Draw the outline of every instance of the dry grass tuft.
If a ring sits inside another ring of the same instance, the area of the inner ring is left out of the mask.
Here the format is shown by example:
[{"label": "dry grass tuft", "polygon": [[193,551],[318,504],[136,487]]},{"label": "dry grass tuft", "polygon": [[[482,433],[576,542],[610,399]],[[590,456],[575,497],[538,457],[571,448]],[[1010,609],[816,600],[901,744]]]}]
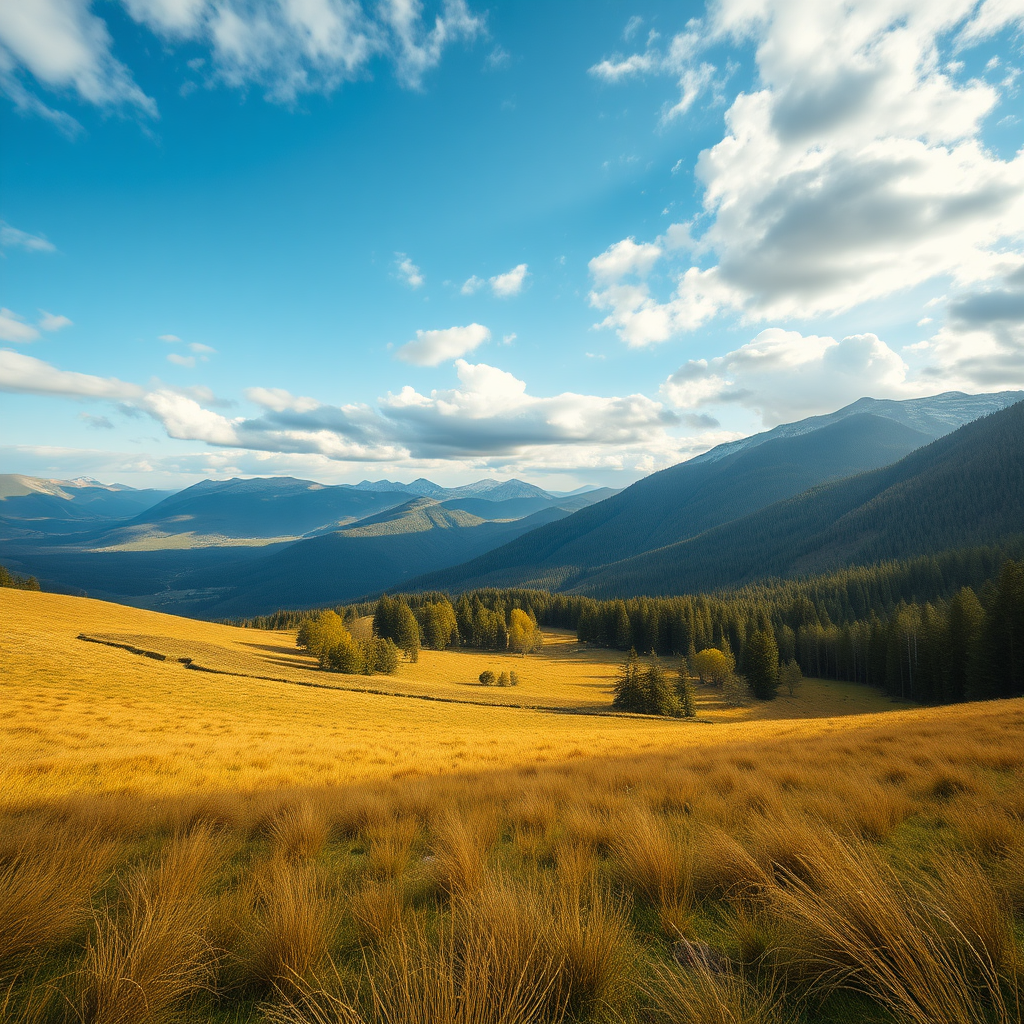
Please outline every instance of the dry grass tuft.
[{"label": "dry grass tuft", "polygon": [[[796,929],[802,941],[795,957],[805,970],[813,965],[816,976],[815,988],[824,991],[843,987],[863,992],[889,1008],[899,1019],[917,1024],[982,1024],[993,1021],[1009,1024],[1019,1019],[1003,997],[999,970],[980,936],[965,933],[943,907],[932,902],[933,892],[905,884],[874,850],[864,845],[856,847],[835,839],[828,853],[809,858],[808,869],[813,883],[791,875],[784,884],[773,888],[768,897],[774,909]],[[968,881],[957,895],[983,899],[984,905],[961,916],[974,920],[993,909],[984,894]],[[990,940],[997,925],[986,927]]]},{"label": "dry grass tuft", "polygon": [[744,975],[730,970],[717,972],[704,965],[698,964],[688,969],[655,967],[653,981],[646,989],[654,1019],[665,1024],[786,1024],[795,1017],[784,1008],[780,988],[769,985],[767,990],[760,988]]},{"label": "dry grass tuft", "polygon": [[624,886],[649,902],[664,906],[688,905],[690,898],[690,886],[693,873],[693,853],[690,843],[680,841],[673,835],[664,819],[651,813],[637,810],[618,823],[617,834],[612,843],[612,852],[616,863],[617,875]]},{"label": "dry grass tuft", "polygon": [[270,829],[272,843],[281,856],[289,860],[305,860],[315,858],[323,848],[330,836],[330,828],[325,814],[309,800],[302,800],[297,804],[282,811],[273,821]]},{"label": "dry grass tuft", "polygon": [[371,879],[367,881],[351,896],[348,906],[356,925],[358,938],[362,944],[380,946],[393,939],[403,928],[403,897],[398,883],[392,880],[380,881]]},{"label": "dry grass tuft", "polygon": [[301,981],[309,981],[328,958],[330,940],[338,917],[337,907],[311,865],[277,860],[268,864],[257,884],[257,900],[247,966],[250,978],[260,984],[289,988]]},{"label": "dry grass tuft", "polygon": [[26,956],[66,939],[85,922],[89,911],[89,901],[99,884],[101,876],[113,860],[114,846],[90,831],[63,833],[54,841],[46,829],[28,831],[0,862],[0,977],[19,967]]},{"label": "dry grass tuft", "polygon": [[109,907],[96,920],[96,932],[87,947],[83,962],[75,977],[77,1017],[84,1024],[138,1024],[160,1021],[185,996],[210,984],[214,957],[205,936],[208,905],[203,898],[203,887],[222,851],[210,832],[201,830],[174,840],[154,867],[133,869],[123,886],[120,907]]}]

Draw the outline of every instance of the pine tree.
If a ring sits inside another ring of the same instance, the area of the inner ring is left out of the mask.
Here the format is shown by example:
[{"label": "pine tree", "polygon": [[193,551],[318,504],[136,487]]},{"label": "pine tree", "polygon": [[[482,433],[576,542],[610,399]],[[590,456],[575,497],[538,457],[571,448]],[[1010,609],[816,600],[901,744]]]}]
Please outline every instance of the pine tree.
[{"label": "pine tree", "polygon": [[774,635],[770,630],[757,630],[751,636],[746,647],[746,675],[754,696],[761,700],[771,700],[776,697],[779,684],[779,673],[778,650]]},{"label": "pine tree", "polygon": [[656,655],[644,673],[642,681],[647,713],[670,716],[678,716],[681,712],[680,701],[674,688],[669,682],[666,674]]},{"label": "pine tree", "polygon": [[683,717],[696,717],[696,696],[690,673],[684,659],[680,664],[678,671],[677,691],[681,713]]},{"label": "pine tree", "polygon": [[621,710],[641,713],[647,710],[647,702],[641,675],[641,667],[635,650],[631,649],[620,675],[615,684],[613,706]]}]

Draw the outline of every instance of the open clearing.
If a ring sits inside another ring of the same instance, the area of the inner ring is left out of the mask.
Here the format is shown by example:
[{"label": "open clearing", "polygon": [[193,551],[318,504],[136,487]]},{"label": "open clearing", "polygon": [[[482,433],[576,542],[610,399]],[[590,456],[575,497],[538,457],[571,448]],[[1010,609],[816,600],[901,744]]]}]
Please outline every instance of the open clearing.
[{"label": "open clearing", "polygon": [[[480,653],[426,653],[392,677],[347,677],[321,672],[296,650],[290,633],[261,633],[51,594],[0,590],[0,1019],[17,1024],[694,1024],[1016,1024],[1022,1016],[1024,898],[1024,700],[900,709],[865,688],[809,681],[799,696],[739,710],[721,709],[705,694],[698,723],[602,714],[620,658],[550,632],[543,655],[511,659]],[[481,668],[514,664],[526,681],[515,691],[471,685]],[[323,688],[325,682],[407,694],[403,696]],[[500,701],[545,704],[554,711],[499,706]]]},{"label": "open clearing", "polygon": [[[722,708],[714,691],[700,695],[698,723],[611,715],[611,686],[622,659],[615,651],[582,650],[570,633],[547,632],[543,653],[525,658],[490,653],[422,651],[418,664],[403,663],[395,676],[365,677],[325,672],[295,646],[294,633],[256,631],[187,619],[98,601],[22,591],[0,590],[3,717],[0,726],[4,799],[7,803],[76,791],[130,790],[169,793],[182,790],[336,784],[363,778],[437,773],[668,749],[698,743],[719,743],[758,734],[780,735],[837,728],[829,716],[857,716],[842,727],[868,724],[865,713],[893,709],[893,703],[872,689],[807,680],[799,696],[741,709]],[[515,668],[524,680],[518,688],[482,687],[475,679],[484,668]],[[603,716],[534,711],[496,705],[529,705],[608,714]],[[382,691],[443,700],[415,700],[353,690]],[[189,670],[179,658],[213,671]],[[168,660],[131,653],[130,647]]]}]

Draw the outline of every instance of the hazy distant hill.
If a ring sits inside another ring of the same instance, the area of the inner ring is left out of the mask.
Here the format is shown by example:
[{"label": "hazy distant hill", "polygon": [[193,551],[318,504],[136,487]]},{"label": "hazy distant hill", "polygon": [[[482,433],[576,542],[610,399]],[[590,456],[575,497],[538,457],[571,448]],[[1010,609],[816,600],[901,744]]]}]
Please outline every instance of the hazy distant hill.
[{"label": "hazy distant hill", "polygon": [[413,496],[406,492],[368,492],[287,477],[203,481],[174,494],[98,541],[96,546],[105,547],[140,543],[147,538],[192,535],[202,544],[204,538],[299,538],[315,530],[337,528],[408,500]]},{"label": "hazy distant hill", "polygon": [[[606,565],[684,540],[823,483],[891,464],[962,423],[1008,403],[1014,393],[992,396],[943,395],[904,403],[862,400],[834,414],[780,427],[751,439],[724,445],[700,457],[649,476],[616,495],[464,565],[412,582],[416,587],[458,589],[476,586],[515,586],[564,587]],[[877,409],[883,416],[857,410]]]},{"label": "hazy distant hill", "polygon": [[906,558],[952,548],[994,544],[1024,535],[1024,402],[967,425],[908,456],[894,465],[819,487],[691,539],[606,566],[577,580],[573,590],[601,596],[680,593],[736,585],[768,577],[815,573],[840,566]]},{"label": "hazy distant hill", "polygon": [[498,500],[488,497],[469,497],[449,499],[443,502],[445,507],[466,511],[485,519],[512,519],[532,514],[545,508],[554,507],[573,512],[619,493],[618,489],[608,488],[589,489],[577,495],[561,497],[527,497]]},{"label": "hazy distant hill", "polygon": [[187,608],[192,614],[218,618],[261,613],[281,607],[302,607],[350,600],[368,593],[401,588],[410,577],[458,562],[468,553],[475,555],[503,544],[525,532],[569,514],[554,506],[513,522],[488,522],[460,510],[447,509],[432,499],[421,496],[401,506],[370,517],[349,528],[299,542],[238,565],[194,574],[187,580],[188,595],[168,594],[150,606]]},{"label": "hazy distant hill", "polygon": [[93,480],[81,479],[68,481],[44,479],[14,474],[0,474],[0,536],[21,536],[95,529],[112,520],[126,519],[137,515],[174,492],[163,490],[138,490],[121,485],[103,485]]},{"label": "hazy distant hill", "polygon": [[536,486],[517,479],[500,482],[483,479],[470,484],[447,488],[421,477],[408,484],[403,484],[391,481],[376,481],[364,480],[355,485],[344,485],[356,490],[381,491],[403,491],[407,493],[430,497],[440,501],[471,497],[485,497],[489,500],[500,501],[518,498],[552,498],[556,496]]}]

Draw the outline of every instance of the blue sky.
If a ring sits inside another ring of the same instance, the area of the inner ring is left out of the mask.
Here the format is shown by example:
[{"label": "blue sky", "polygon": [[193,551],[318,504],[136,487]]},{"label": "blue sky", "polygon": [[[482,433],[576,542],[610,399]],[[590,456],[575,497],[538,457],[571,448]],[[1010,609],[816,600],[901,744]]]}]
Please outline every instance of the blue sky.
[{"label": "blue sky", "polygon": [[38,0],[0,10],[1,244],[0,471],[174,487],[212,476],[288,474],[333,482],[424,476],[446,483],[516,475],[555,487],[627,482],[741,434],[839,407],[864,395],[903,398],[955,389],[975,392],[1024,387],[1024,171],[1021,87],[1023,6],[991,0],[898,0],[885,4],[803,0],[711,3],[504,3],[326,0]]}]

